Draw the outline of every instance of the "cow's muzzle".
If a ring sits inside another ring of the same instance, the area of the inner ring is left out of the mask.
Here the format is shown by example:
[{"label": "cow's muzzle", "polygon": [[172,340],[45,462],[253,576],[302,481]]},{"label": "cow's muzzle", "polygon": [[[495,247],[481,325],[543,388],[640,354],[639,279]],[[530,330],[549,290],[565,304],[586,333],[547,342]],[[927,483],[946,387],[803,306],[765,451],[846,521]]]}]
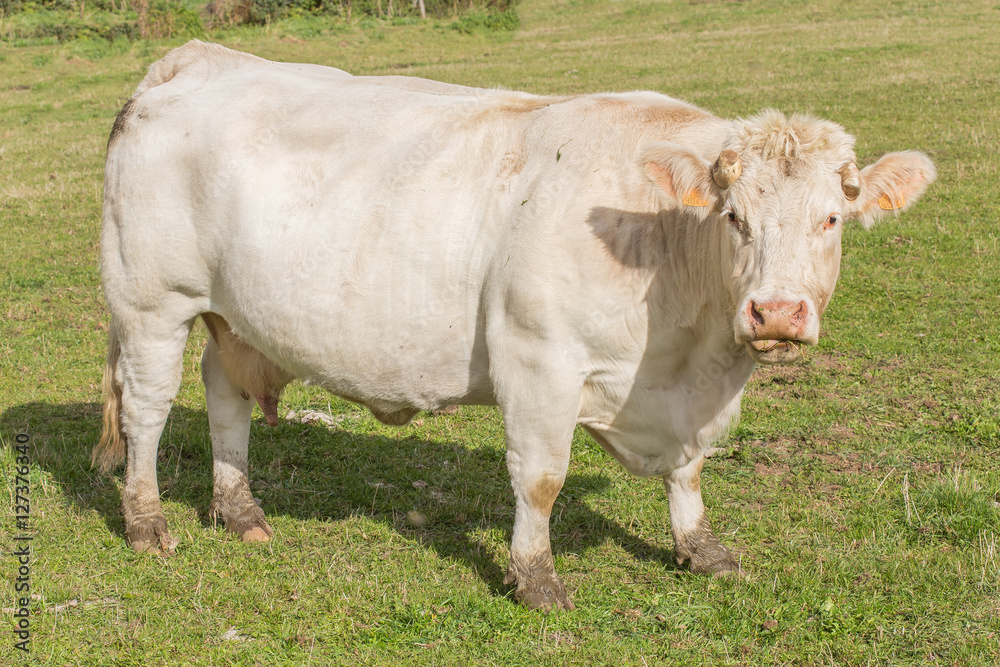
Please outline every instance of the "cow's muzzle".
[{"label": "cow's muzzle", "polygon": [[805,340],[809,313],[807,302],[775,301],[760,303],[750,300],[745,312],[747,327],[751,335],[746,344],[750,353],[757,362],[767,364],[788,364],[801,358],[801,346],[811,341]]}]

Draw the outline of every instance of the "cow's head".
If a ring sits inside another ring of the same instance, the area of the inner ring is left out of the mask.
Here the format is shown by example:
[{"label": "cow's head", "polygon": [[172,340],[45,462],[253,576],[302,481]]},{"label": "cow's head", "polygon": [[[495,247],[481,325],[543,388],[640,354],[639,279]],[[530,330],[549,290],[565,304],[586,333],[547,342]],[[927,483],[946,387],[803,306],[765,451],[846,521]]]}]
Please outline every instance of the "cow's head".
[{"label": "cow's head", "polygon": [[723,232],[710,235],[720,240],[726,281],[734,311],[733,328],[736,341],[746,346],[750,354],[761,363],[788,363],[800,357],[799,345],[818,342],[819,318],[833,293],[839,270],[842,224],[859,219],[867,228],[884,215],[896,213],[912,204],[935,178],[935,167],[924,154],[913,151],[891,153],[860,171],[856,165],[852,137],[835,123],[798,115],[787,118],[777,111],[766,111],[750,119],[735,121],[719,153],[709,158],[675,144],[661,143],[645,147],[639,160],[648,175],[670,199]]}]

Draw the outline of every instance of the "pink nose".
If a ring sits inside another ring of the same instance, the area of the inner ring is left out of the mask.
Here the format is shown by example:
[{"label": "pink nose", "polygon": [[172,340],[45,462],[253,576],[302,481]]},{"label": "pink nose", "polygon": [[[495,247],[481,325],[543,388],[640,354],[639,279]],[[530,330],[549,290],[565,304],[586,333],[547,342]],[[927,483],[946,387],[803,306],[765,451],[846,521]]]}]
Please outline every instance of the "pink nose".
[{"label": "pink nose", "polygon": [[750,300],[746,313],[749,326],[755,340],[798,340],[803,336],[807,321],[808,313],[808,307],[805,301],[795,303],[787,301],[773,301],[759,304]]}]

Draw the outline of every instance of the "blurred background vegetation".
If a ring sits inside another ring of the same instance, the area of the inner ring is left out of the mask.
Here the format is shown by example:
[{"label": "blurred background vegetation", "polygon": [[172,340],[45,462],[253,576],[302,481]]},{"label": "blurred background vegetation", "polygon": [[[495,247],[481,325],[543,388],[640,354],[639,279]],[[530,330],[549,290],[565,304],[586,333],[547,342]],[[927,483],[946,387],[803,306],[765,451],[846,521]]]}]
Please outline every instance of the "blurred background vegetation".
[{"label": "blurred background vegetation", "polygon": [[0,0],[0,40],[20,47],[84,40],[102,39],[108,41],[202,36],[241,25],[268,25],[286,18],[321,17],[327,21],[349,23],[373,19],[404,23],[426,20],[452,20],[455,28],[464,32],[514,30],[519,23],[514,5],[517,0],[212,0],[208,3],[190,0]]}]

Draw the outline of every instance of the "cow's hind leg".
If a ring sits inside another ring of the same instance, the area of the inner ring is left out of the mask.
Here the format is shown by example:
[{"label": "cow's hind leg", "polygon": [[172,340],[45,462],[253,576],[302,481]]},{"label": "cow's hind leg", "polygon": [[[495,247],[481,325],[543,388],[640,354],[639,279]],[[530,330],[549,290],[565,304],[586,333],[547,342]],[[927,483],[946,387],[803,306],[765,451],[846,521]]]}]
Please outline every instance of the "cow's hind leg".
[{"label": "cow's hind leg", "polygon": [[202,375],[206,391],[206,398],[213,452],[213,499],[209,510],[212,517],[222,519],[227,530],[240,535],[247,542],[267,541],[274,533],[266,521],[262,510],[257,505],[248,486],[248,445],[251,417],[254,401],[232,382],[224,368],[218,345],[211,336],[202,356]]},{"label": "cow's hind leg", "polygon": [[692,573],[722,576],[732,573],[741,573],[740,566],[730,551],[725,547],[714,533],[705,512],[700,487],[700,475],[704,461],[704,457],[700,456],[683,467],[663,477],[668,496],[672,532],[675,544],[676,559],[680,566],[687,562]]},{"label": "cow's hind leg", "polygon": [[120,390],[120,426],[127,440],[127,461],[122,500],[126,539],[136,552],[172,553],[178,542],[170,534],[161,508],[157,479],[157,452],[159,439],[180,383],[184,348],[193,320],[172,325],[162,318],[148,314],[135,314],[126,318],[119,316],[112,320],[113,343],[118,345],[118,355],[113,370],[115,388]]}]

